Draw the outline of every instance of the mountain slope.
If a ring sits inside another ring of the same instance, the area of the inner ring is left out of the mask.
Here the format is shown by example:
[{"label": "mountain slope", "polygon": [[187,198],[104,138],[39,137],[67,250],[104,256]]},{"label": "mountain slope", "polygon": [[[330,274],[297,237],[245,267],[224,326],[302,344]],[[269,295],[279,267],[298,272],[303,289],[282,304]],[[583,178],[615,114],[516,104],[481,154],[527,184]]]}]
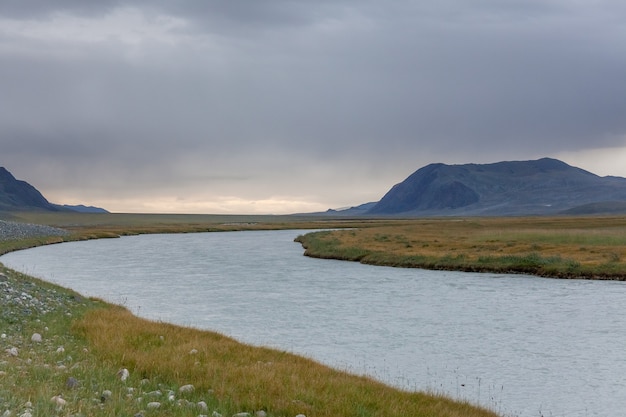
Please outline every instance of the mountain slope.
[{"label": "mountain slope", "polygon": [[40,192],[27,182],[18,180],[7,170],[3,167],[0,167],[0,210],[36,210],[59,211],[60,209],[46,200],[46,198]]},{"label": "mountain slope", "polygon": [[610,201],[626,201],[626,179],[618,177],[600,177],[587,171],[574,167],[556,159],[545,158],[532,161],[514,161],[489,164],[474,164],[456,165],[432,164],[419,169],[402,182],[394,186],[368,213],[378,215],[529,215],[554,214],[582,205]]}]

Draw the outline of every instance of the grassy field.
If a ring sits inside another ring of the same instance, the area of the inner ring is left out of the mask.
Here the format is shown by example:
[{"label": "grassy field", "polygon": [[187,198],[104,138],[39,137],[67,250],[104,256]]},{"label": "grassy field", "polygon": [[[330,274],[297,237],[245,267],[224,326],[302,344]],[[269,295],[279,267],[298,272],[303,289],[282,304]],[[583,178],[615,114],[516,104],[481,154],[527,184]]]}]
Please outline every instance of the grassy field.
[{"label": "grassy field", "polygon": [[[434,394],[401,391],[364,377],[335,370],[308,359],[277,350],[244,345],[220,334],[140,319],[121,307],[90,299],[0,266],[0,296],[4,297],[0,319],[0,414],[26,417],[44,415],[69,416],[275,416],[405,416],[496,417],[493,412]],[[90,215],[14,213],[7,220],[44,224],[63,228],[71,232],[67,237],[37,238],[2,242],[2,251],[61,241],[116,236],[123,234],[223,230],[340,227],[387,227],[396,222],[383,222],[307,219],[301,218],[232,216]]]},{"label": "grassy field", "polygon": [[419,219],[372,227],[311,233],[297,238],[306,249],[306,254],[314,257],[340,259],[379,265],[486,272],[503,272],[524,273],[550,277],[625,280],[626,276],[626,217],[533,217],[524,218]]}]

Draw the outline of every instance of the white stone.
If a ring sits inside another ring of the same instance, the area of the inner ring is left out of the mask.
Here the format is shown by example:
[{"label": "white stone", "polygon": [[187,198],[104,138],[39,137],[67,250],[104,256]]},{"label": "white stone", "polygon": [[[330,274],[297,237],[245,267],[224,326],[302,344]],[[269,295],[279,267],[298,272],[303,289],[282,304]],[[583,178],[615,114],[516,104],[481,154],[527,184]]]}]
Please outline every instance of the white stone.
[{"label": "white stone", "polygon": [[149,409],[156,409],[160,408],[161,404],[160,402],[149,402],[146,407]]},{"label": "white stone", "polygon": [[102,397],[106,398],[108,398],[106,399],[111,398],[112,394],[112,391],[108,390],[104,390],[102,393]]},{"label": "white stone", "polygon": [[19,416],[20,417],[33,417],[32,413],[30,411],[26,411]]},{"label": "white stone", "polygon": [[51,402],[53,402],[57,407],[57,409],[59,409],[66,405],[67,403],[65,399],[63,399],[60,395],[56,395],[51,398]]},{"label": "white stone", "polygon": [[294,417],[307,417],[303,414],[299,414]]},{"label": "white stone", "polygon": [[4,333],[2,333],[0,336],[1,339],[4,339],[8,336]]},{"label": "white stone", "polygon": [[198,353],[198,350],[194,348],[195,349],[190,350],[189,354],[194,355]]},{"label": "white stone", "polygon": [[10,417],[12,414],[10,410],[6,410],[2,415],[2,417]]},{"label": "white stone", "polygon": [[120,370],[119,370],[117,374],[121,381],[126,381],[128,378],[129,377],[129,373],[128,369],[124,368]]},{"label": "white stone", "polygon": [[188,384],[180,387],[179,390],[180,393],[186,393],[193,392],[195,388],[194,387],[193,385],[189,384]]},{"label": "white stone", "polygon": [[212,417],[222,417],[222,414],[218,413],[220,412],[214,411],[212,413]]},{"label": "white stone", "polygon": [[6,349],[6,351],[10,356],[17,357],[19,354],[19,352],[17,348],[15,347],[11,347],[13,348]]},{"label": "white stone", "polygon": [[255,416],[258,417],[267,417],[267,413],[263,410],[260,410],[255,413]]},{"label": "white stone", "polygon": [[199,407],[202,411],[206,411],[208,410],[208,406],[206,402],[202,401],[201,401],[197,403],[198,409]]},{"label": "white stone", "polygon": [[65,350],[63,346],[61,346],[57,348],[56,352],[57,354],[61,354],[65,352]]},{"label": "white stone", "polygon": [[42,335],[38,333],[34,333],[31,338],[31,341],[35,343],[41,343],[42,341]]},{"label": "white stone", "polygon": [[241,412],[233,415],[232,417],[251,417],[251,414],[247,412]]}]

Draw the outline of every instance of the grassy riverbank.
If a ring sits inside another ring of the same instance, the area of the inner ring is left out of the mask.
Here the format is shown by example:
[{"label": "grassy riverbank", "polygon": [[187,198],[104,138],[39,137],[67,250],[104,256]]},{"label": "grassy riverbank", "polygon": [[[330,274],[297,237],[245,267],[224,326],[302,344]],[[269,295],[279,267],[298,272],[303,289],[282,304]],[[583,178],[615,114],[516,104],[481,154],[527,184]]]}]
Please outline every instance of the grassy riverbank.
[{"label": "grassy riverbank", "polygon": [[551,277],[626,280],[626,217],[534,217],[525,218],[418,219],[373,227],[344,230],[317,232],[298,237],[298,241],[302,243],[308,256],[346,260],[378,265],[485,272],[522,273]]},{"label": "grassy riverbank", "polygon": [[[219,415],[228,416],[244,413],[272,416],[433,416],[496,416],[490,412],[436,395],[404,392],[384,385],[373,380],[332,369],[308,359],[277,350],[244,345],[220,334],[149,321],[135,317],[124,308],[93,300],[1,267],[0,292],[4,302],[0,322],[0,411],[3,415],[116,416],[160,415],[177,416]],[[128,369],[128,378],[123,379],[122,369]]]},{"label": "grassy riverbank", "polygon": [[[404,392],[367,378],[331,369],[314,361],[281,351],[245,345],[219,334],[144,320],[134,316],[124,308],[91,299],[13,271],[0,267],[0,293],[3,303],[0,321],[0,414],[25,417],[41,415],[76,416],[155,416],[242,415],[293,416],[424,416],[479,417],[496,416],[492,412],[438,395]],[[0,241],[0,250],[4,252],[21,248],[63,241],[143,233],[233,230],[372,226],[369,221],[353,222],[342,220],[321,223],[315,219],[288,220],[276,217],[265,221],[259,217],[104,215],[51,215],[19,213],[7,220],[45,224],[71,231],[67,236],[35,237]]]}]

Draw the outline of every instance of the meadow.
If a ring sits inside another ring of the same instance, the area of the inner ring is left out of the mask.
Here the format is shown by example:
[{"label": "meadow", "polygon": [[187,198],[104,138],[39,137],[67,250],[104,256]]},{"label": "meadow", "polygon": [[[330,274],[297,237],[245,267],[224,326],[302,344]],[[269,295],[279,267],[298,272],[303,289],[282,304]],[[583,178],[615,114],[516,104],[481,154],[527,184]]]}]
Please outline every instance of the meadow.
[{"label": "meadow", "polygon": [[509,218],[422,219],[405,221],[373,227],[317,232],[300,236],[297,240],[302,243],[308,256],[356,261],[369,264],[403,267],[481,272],[512,273],[522,273],[548,277],[626,280],[626,217],[609,217],[545,217]]},{"label": "meadow", "polygon": [[[120,416],[255,416],[496,416],[494,412],[433,393],[407,392],[386,386],[369,378],[332,369],[314,361],[282,351],[245,345],[220,334],[140,319],[122,307],[91,299],[2,267],[0,278],[0,296],[4,300],[0,321],[0,412],[5,416],[61,415]],[[307,255],[391,266],[524,273],[565,278],[626,279],[626,219],[621,217],[600,217],[421,219],[357,219],[281,216],[143,215],[123,214],[5,213],[3,220],[48,225],[69,231],[66,236],[42,236],[0,241],[0,253],[44,244],[145,233],[181,233],[244,230],[291,229],[333,229],[312,232],[299,237]]]}]

